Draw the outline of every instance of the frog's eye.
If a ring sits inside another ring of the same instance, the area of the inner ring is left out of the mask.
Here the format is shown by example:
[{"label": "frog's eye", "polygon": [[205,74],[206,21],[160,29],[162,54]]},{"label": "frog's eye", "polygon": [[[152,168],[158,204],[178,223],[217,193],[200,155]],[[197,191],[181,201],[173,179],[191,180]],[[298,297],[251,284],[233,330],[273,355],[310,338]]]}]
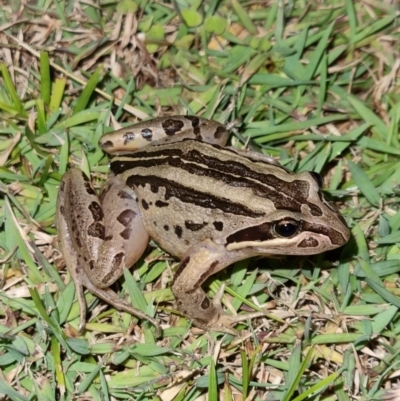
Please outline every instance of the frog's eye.
[{"label": "frog's eye", "polygon": [[323,186],[323,180],[322,176],[318,173],[313,171],[311,171],[309,172],[312,177],[313,177],[317,184],[318,184],[319,188],[322,188]]},{"label": "frog's eye", "polygon": [[299,224],[297,221],[293,220],[284,220],[277,222],[274,227],[274,230],[277,235],[284,238],[290,238],[297,234],[297,233],[299,229]]}]

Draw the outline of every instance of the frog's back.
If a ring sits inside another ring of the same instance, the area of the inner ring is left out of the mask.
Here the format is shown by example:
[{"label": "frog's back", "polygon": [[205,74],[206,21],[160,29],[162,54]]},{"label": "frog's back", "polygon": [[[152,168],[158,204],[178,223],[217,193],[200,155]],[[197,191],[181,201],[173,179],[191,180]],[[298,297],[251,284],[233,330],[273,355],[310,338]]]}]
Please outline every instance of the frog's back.
[{"label": "frog's back", "polygon": [[125,157],[118,157],[111,162],[111,169],[114,174],[121,174],[129,187],[134,188],[137,195],[143,222],[149,235],[167,251],[179,257],[183,255],[188,247],[209,238],[220,245],[251,238],[254,232],[260,242],[272,236],[272,229],[274,222],[289,217],[301,221],[304,217],[304,207],[309,212],[308,219],[314,221],[324,214],[322,200],[316,195],[319,191],[317,183],[310,178],[309,172],[295,174],[278,165],[260,161],[255,161],[230,149],[193,140],[185,140],[172,143],[154,144]]}]

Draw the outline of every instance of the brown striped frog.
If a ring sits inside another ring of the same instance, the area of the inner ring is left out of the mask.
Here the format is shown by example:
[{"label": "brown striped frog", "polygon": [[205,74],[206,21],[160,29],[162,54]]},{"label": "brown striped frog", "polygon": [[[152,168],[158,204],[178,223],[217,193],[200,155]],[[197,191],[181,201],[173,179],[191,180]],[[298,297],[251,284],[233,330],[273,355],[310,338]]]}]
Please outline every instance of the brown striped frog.
[{"label": "brown striped frog", "polygon": [[80,169],[72,168],[62,177],[57,204],[57,222],[61,250],[76,287],[81,310],[80,329],[84,327],[86,313],[83,286],[115,307],[152,322],[160,333],[157,320],[133,307],[109,288],[123,274],[123,270],[132,266],[144,252],[151,238],[166,251],[180,260],[172,284],[172,290],[179,310],[201,329],[235,333],[234,326],[237,322],[263,314],[258,312],[235,316],[226,314],[220,306],[223,289],[211,300],[201,286],[209,277],[236,262],[254,256],[295,255],[309,255],[321,253],[341,246],[347,242],[350,234],[345,221],[335,206],[325,198],[321,190],[322,181],[318,174],[306,171],[294,173],[281,166],[271,158],[258,153],[223,147],[228,140],[228,133],[224,125],[197,117],[178,116],[157,118],[104,135],[99,142],[103,150],[115,156],[110,163],[110,175],[98,197],[89,179]]}]

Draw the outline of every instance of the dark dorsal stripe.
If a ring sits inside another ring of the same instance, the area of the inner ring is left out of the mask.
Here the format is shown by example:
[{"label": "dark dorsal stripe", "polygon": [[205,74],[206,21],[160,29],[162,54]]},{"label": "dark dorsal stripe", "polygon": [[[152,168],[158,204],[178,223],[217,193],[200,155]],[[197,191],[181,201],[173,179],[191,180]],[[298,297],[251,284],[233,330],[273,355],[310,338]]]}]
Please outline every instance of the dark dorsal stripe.
[{"label": "dark dorsal stripe", "polygon": [[254,171],[250,168],[242,163],[230,160],[225,161],[203,154],[197,150],[192,150],[185,152],[179,149],[165,149],[152,152],[135,152],[130,160],[123,160],[115,159],[111,164],[111,170],[116,174],[120,174],[128,170],[139,167],[148,168],[165,165],[171,166],[185,171],[196,176],[205,176],[224,183],[233,187],[250,188],[256,196],[269,199],[273,202],[276,209],[281,210],[288,210],[300,213],[302,212],[301,207],[305,204],[309,206],[312,215],[317,216],[322,216],[322,210],[316,205],[307,200],[309,193],[309,183],[303,180],[295,180],[291,182],[284,181],[269,173],[261,173]]},{"label": "dark dorsal stripe", "polygon": [[127,185],[132,188],[139,186],[143,187],[148,183],[152,192],[157,194],[158,188],[162,187],[165,188],[165,200],[169,200],[170,198],[174,197],[185,203],[192,204],[205,208],[214,209],[218,209],[224,212],[232,214],[246,216],[254,218],[260,218],[266,214],[263,212],[257,212],[238,203],[233,202],[226,198],[214,196],[208,193],[204,193],[187,187],[170,180],[164,179],[160,177],[152,175],[141,176],[141,175],[132,174],[127,179]]}]

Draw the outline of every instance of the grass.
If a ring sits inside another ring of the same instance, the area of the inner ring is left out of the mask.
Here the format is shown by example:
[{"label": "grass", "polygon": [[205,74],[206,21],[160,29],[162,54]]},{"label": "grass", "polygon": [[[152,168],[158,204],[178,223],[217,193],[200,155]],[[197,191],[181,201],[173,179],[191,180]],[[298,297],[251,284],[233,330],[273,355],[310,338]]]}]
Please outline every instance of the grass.
[{"label": "grass", "polygon": [[[400,225],[399,196],[400,169],[399,10],[395,2],[320,1],[266,2],[180,0],[175,3],[125,0],[118,2],[48,1],[27,2],[11,1],[0,8],[1,65],[0,106],[0,247],[1,251],[0,330],[0,399],[21,400],[122,399],[174,401],[209,400],[400,400],[398,381],[400,323],[399,318]],[[72,283],[56,246],[55,202],[61,177],[69,166],[76,165],[91,175],[98,188],[108,172],[108,160],[96,144],[103,133],[154,115],[197,114],[226,123],[238,120],[230,142],[237,147],[246,146],[280,159],[281,163],[294,171],[313,170],[323,174],[327,193],[337,202],[353,233],[350,242],[339,251],[313,257],[240,261],[210,281],[210,294],[214,294],[222,282],[228,283],[225,307],[235,312],[254,304],[267,310],[267,317],[237,326],[244,331],[240,337],[201,332],[176,313],[169,286],[176,263],[154,246],[120,281],[118,291],[147,313],[156,314],[164,330],[161,338],[155,339],[153,328],[87,294],[88,323],[82,337],[77,332],[79,310]]]}]

